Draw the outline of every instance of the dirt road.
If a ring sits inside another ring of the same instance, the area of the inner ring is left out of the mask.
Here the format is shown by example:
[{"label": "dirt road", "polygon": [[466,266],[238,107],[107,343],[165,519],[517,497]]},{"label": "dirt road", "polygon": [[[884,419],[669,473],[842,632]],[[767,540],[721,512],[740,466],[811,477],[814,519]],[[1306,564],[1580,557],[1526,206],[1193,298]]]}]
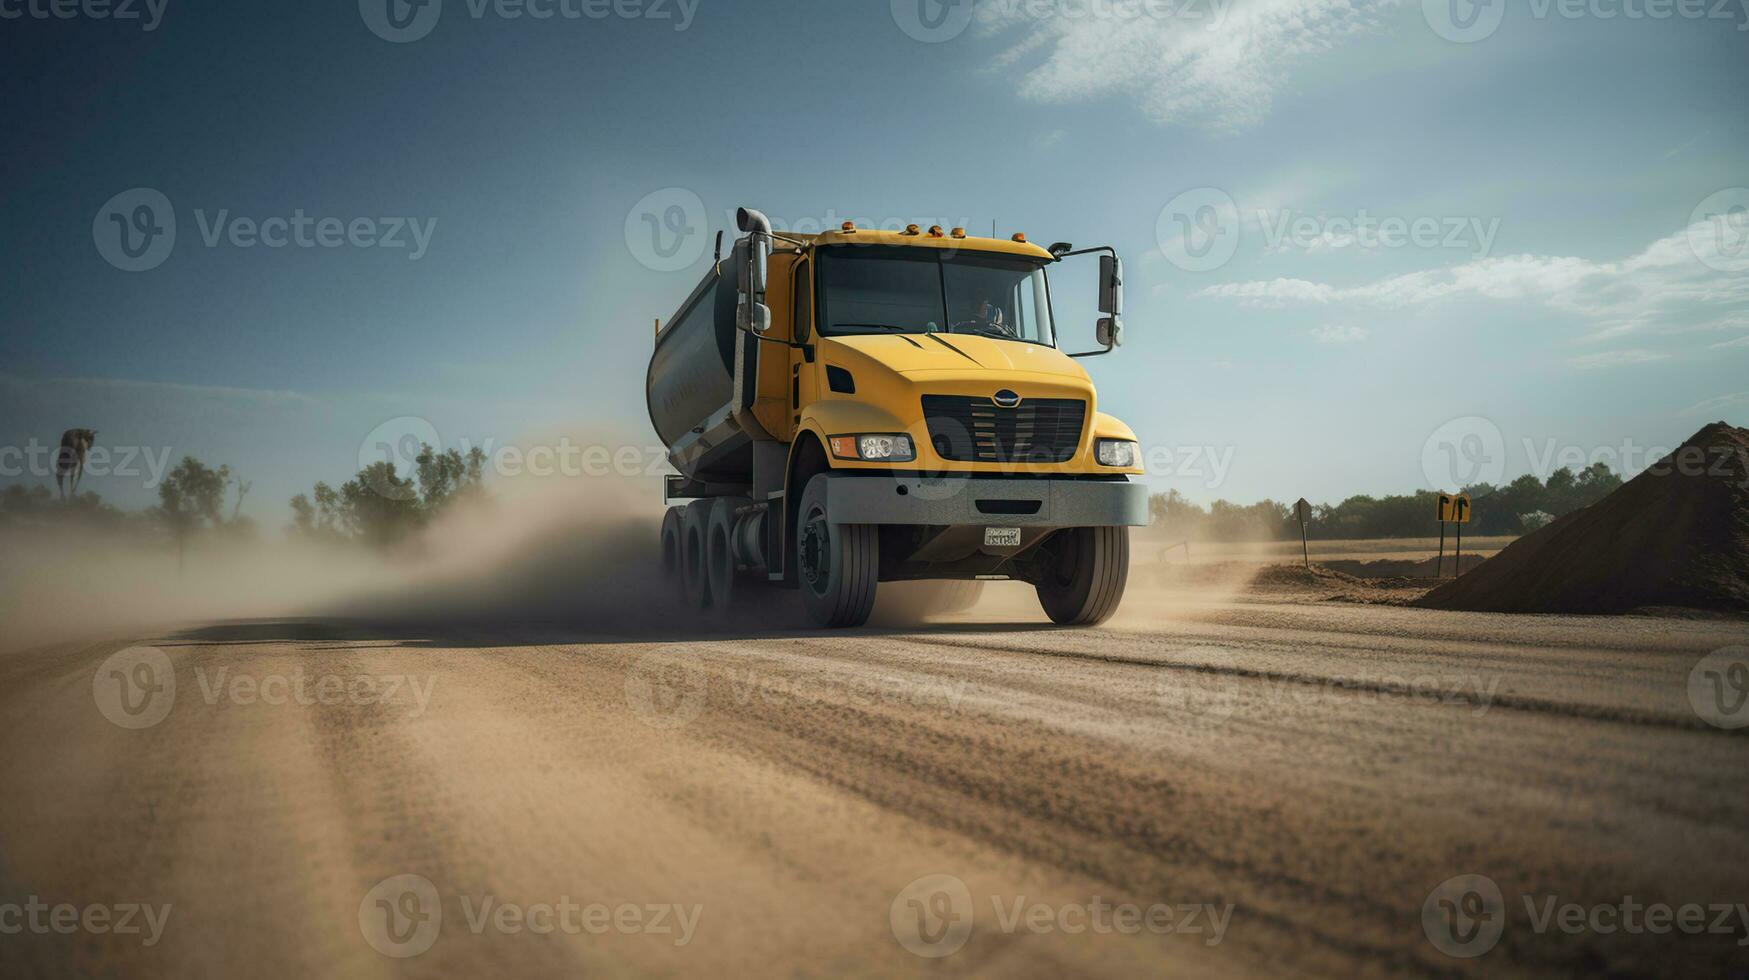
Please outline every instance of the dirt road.
[{"label": "dirt road", "polygon": [[[1742,623],[1643,619],[1506,618],[1324,603],[1225,601],[1156,607],[1134,599],[1117,627],[1083,632],[980,621],[833,635],[760,628],[707,638],[686,630],[603,639],[566,626],[408,626],[332,620],[220,624],[89,646],[56,646],[0,656],[0,974],[163,976],[680,974],[747,975],[1005,974],[1344,975],[1709,971],[1749,964],[1749,732],[1709,726],[1689,702],[1689,674],[1709,651],[1749,641]],[[1708,907],[1698,935],[1685,904]]]}]

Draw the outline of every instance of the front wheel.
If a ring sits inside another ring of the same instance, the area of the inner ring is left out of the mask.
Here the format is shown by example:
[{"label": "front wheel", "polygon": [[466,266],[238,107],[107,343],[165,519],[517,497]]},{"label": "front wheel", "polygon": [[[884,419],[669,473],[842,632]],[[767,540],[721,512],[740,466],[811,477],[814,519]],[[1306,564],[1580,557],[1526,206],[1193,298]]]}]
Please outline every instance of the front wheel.
[{"label": "front wheel", "polygon": [[1129,564],[1129,528],[1101,526],[1064,529],[1055,533],[1046,544],[1049,552],[1044,577],[1035,585],[1040,601],[1048,616],[1059,625],[1088,626],[1105,622],[1116,612],[1126,587]]},{"label": "front wheel", "polygon": [[827,476],[821,473],[810,480],[801,497],[796,537],[796,566],[804,606],[811,621],[818,626],[830,628],[861,626],[866,622],[874,606],[879,570],[877,526],[834,523],[827,510]]}]

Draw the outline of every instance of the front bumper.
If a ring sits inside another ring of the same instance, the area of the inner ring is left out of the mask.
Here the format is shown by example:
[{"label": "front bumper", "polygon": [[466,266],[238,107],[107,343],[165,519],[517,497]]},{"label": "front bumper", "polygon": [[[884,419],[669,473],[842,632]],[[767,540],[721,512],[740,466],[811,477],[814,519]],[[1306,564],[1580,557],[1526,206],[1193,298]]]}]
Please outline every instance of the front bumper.
[{"label": "front bumper", "polygon": [[985,525],[1023,527],[1142,526],[1148,523],[1148,488],[1137,483],[1056,479],[1019,480],[958,476],[931,477],[836,474],[828,476],[827,511],[834,523],[929,525]]}]

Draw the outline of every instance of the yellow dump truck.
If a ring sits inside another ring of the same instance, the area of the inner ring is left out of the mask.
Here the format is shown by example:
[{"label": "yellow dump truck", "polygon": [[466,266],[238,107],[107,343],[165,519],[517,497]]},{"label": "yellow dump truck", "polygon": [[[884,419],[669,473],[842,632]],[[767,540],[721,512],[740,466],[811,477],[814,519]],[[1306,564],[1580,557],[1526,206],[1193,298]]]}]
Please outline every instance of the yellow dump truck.
[{"label": "yellow dump truck", "polygon": [[[1094,385],[1074,358],[1109,353],[1122,342],[1122,264],[1114,251],[970,236],[960,229],[867,230],[851,223],[822,234],[779,234],[757,210],[739,210],[740,238],[713,265],[672,317],[659,323],[646,381],[649,414],[677,473],[666,478],[666,512],[660,542],[663,566],[692,605],[721,610],[780,588],[798,591],[811,621],[829,628],[866,623],[881,581],[1014,579],[1032,584],[1049,618],[1061,624],[1095,625],[1115,613],[1126,587],[1130,527],[1147,523],[1147,502],[1137,438],[1125,423],[1099,411]],[[1049,282],[1049,269],[1070,256],[1094,254],[1099,264],[1098,350],[1069,354],[1059,349]]]}]

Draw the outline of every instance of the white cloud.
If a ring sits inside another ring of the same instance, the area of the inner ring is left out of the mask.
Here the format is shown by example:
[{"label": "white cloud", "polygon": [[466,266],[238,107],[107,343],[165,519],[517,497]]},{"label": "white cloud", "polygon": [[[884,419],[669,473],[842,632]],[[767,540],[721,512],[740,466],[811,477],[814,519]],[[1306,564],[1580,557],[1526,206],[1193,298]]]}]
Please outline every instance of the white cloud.
[{"label": "white cloud", "polygon": [[1681,414],[1686,416],[1699,415],[1709,415],[1740,406],[1749,406],[1749,392],[1744,392],[1724,395],[1705,400],[1685,410]]},{"label": "white cloud", "polygon": [[1332,324],[1315,328],[1309,332],[1314,339],[1319,344],[1344,345],[1363,342],[1370,337],[1370,332],[1364,328],[1351,325],[1340,325]]},{"label": "white cloud", "polygon": [[[1654,242],[1638,254],[1619,261],[1602,262],[1574,257],[1525,255],[1481,259],[1442,269],[1419,271],[1349,287],[1292,278],[1226,283],[1198,290],[1197,297],[1230,300],[1249,307],[1278,308],[1291,305],[1405,307],[1463,298],[1527,303],[1581,318],[1591,325],[1586,340],[1605,341],[1637,334],[1738,330],[1749,324],[1749,249],[1722,249],[1710,227],[1698,225]],[[1576,366],[1593,367],[1646,361],[1645,351],[1619,351],[1573,361]],[[1747,342],[1740,336],[1714,346],[1738,346]]]},{"label": "white cloud", "polygon": [[1575,368],[1583,370],[1593,370],[1650,363],[1667,359],[1668,354],[1640,349],[1624,349],[1581,355],[1570,359],[1569,364]]},{"label": "white cloud", "polygon": [[1045,51],[1043,62],[1026,70],[1019,89],[1024,97],[1044,103],[1061,104],[1117,95],[1133,99],[1146,116],[1160,123],[1186,123],[1229,133],[1256,126],[1270,115],[1275,96],[1301,61],[1327,52],[1353,36],[1379,30],[1382,10],[1397,5],[1401,0],[1180,0],[1126,5],[1073,0],[986,0],[976,7],[980,31],[987,35],[1023,34],[996,62],[997,68],[1013,68]]}]

